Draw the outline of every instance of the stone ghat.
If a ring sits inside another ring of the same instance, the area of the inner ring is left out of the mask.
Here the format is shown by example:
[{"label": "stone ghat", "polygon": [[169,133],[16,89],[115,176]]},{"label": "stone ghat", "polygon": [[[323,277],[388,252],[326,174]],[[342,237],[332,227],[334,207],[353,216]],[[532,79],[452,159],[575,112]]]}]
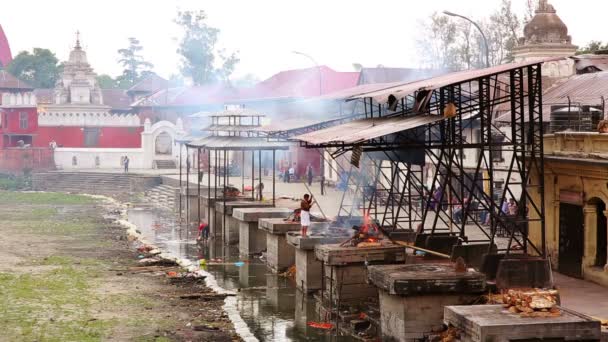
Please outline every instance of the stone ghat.
[{"label": "stone ghat", "polygon": [[393,244],[374,247],[343,247],[338,244],[331,244],[329,245],[320,245],[315,248],[315,257],[327,265],[333,265],[337,266],[356,263],[362,264],[365,263],[382,263],[386,264],[399,263],[404,263],[406,256],[405,247]]},{"label": "stone ghat", "polygon": [[464,293],[482,293],[485,289],[485,278],[483,274],[474,271],[456,272],[454,266],[449,264],[408,264],[404,265],[390,265],[368,266],[368,277],[373,284],[392,295],[406,295]]},{"label": "stone ghat", "polygon": [[516,314],[510,313],[500,305],[475,305],[471,306],[446,306],[444,313],[444,321],[446,325],[458,329],[461,335],[460,342],[481,342],[485,341],[504,342],[516,340],[537,341],[541,340],[564,341],[600,341],[601,335],[600,322],[584,315],[562,308],[562,315],[558,317],[536,318],[523,318]]}]

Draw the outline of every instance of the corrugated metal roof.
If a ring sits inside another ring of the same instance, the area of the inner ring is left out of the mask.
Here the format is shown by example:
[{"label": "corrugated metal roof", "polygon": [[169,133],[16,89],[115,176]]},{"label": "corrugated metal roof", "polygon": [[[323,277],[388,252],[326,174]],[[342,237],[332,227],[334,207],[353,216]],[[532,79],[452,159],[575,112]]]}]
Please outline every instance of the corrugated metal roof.
[{"label": "corrugated metal roof", "polygon": [[16,77],[9,73],[4,70],[0,70],[0,89],[8,89],[29,90],[33,90],[34,88],[25,82],[21,81]]},{"label": "corrugated metal roof", "polygon": [[268,125],[260,127],[257,131],[270,133],[285,132],[296,130],[303,129],[323,124],[330,124],[339,121],[347,119],[347,117],[334,117],[334,118],[314,120],[312,119],[297,119],[277,120]]},{"label": "corrugated metal roof", "polygon": [[188,147],[201,148],[213,150],[232,150],[236,151],[243,150],[288,150],[291,144],[286,142],[273,141],[269,141],[265,138],[238,137],[230,136],[210,136],[193,141],[187,144]]},{"label": "corrugated metal roof", "polygon": [[[550,122],[552,105],[566,105],[569,103],[574,107],[581,105],[602,105],[604,99],[608,99],[608,71],[576,75],[560,81],[544,92],[543,97],[543,122]],[[510,111],[508,111],[495,120],[505,122],[510,122],[511,118]],[[528,112],[527,100],[524,100],[525,114]],[[524,115],[525,122],[529,120],[528,115]]]},{"label": "corrugated metal roof", "polygon": [[297,136],[295,139],[309,143],[314,145],[330,143],[335,143],[354,144],[380,137],[430,124],[444,119],[443,116],[433,115],[416,115],[418,116],[385,118],[363,119],[350,122],[329,128]]},{"label": "corrugated metal roof", "polygon": [[472,70],[457,72],[444,75],[424,80],[402,84],[385,89],[369,92],[351,97],[351,99],[366,98],[372,98],[379,103],[386,103],[390,95],[400,98],[410,95],[419,90],[433,90],[450,85],[506,72],[511,70],[552,61],[560,60],[564,58],[539,58],[530,60],[523,62],[506,64],[495,66],[489,68]]},{"label": "corrugated metal roof", "polygon": [[260,125],[211,125],[200,129],[203,131],[215,132],[219,131],[226,132],[256,132],[260,131]]}]

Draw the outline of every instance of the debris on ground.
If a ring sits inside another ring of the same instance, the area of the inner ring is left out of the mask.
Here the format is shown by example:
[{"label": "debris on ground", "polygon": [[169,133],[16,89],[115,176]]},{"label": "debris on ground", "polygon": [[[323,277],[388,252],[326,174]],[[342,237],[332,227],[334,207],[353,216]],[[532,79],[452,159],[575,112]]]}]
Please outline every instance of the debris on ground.
[{"label": "debris on ground", "polygon": [[227,294],[225,293],[221,294],[210,292],[208,293],[201,293],[185,294],[180,296],[180,299],[198,299],[206,301],[217,300],[223,300],[227,297],[229,296],[233,296],[236,294]]},{"label": "debris on ground", "polygon": [[335,327],[334,326],[332,323],[318,322],[314,322],[310,321],[312,322],[307,322],[307,325],[313,328],[321,329],[326,330],[331,330]]},{"label": "debris on ground", "polygon": [[461,336],[461,331],[458,329],[454,327],[450,327],[440,334],[439,339],[437,339],[437,341],[442,342],[454,342],[459,340]]}]

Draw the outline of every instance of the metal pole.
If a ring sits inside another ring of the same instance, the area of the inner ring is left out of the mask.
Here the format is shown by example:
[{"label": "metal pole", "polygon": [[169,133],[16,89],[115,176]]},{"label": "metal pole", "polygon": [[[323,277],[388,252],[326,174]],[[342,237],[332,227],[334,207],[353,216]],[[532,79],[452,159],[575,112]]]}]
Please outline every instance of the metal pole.
[{"label": "metal pole", "polygon": [[180,144],[179,163],[179,188],[180,186],[179,195],[179,211],[180,219],[182,216],[182,189],[183,191],[182,182],[182,157],[183,151],[182,153],[183,148],[183,144],[181,142]]},{"label": "metal pole", "polygon": [[251,181],[252,189],[252,200],[256,201],[255,200],[254,184],[255,180],[255,152],[256,151],[252,150],[252,177]]},{"label": "metal pole", "polygon": [[[210,176],[211,172],[211,157],[210,152],[211,151],[207,150],[208,159],[208,189],[207,193],[208,193],[207,201],[208,212],[207,219],[207,223],[209,227],[213,227],[213,232],[214,232],[213,236],[215,239],[215,232],[216,230],[215,223],[215,219],[214,222],[210,222],[211,218],[211,182]],[[213,205],[215,205],[215,198],[213,201]]]},{"label": "metal pole", "polygon": [[490,67],[489,50],[489,45],[486,36],[481,28],[476,22],[472,20],[467,17],[451,12],[447,11],[442,12],[446,15],[463,19],[469,22],[475,26],[480,33],[484,42],[485,47],[485,51],[486,67],[488,68]]},{"label": "metal pole", "polygon": [[[262,154],[262,150],[259,150],[258,153],[258,171],[259,181],[258,186],[259,184],[260,186],[262,182],[262,160],[261,158]],[[262,196],[261,186],[260,187],[260,189],[259,200],[262,201],[263,195]]]},{"label": "metal pole", "polygon": [[197,210],[198,216],[198,221],[197,221],[200,225],[201,219],[201,213],[200,209],[201,203],[201,197],[200,199],[201,193],[201,178],[200,157],[201,154],[200,151],[200,146],[197,150],[197,162],[198,166],[197,183],[197,202],[198,206]]},{"label": "metal pole", "polygon": [[[189,182],[189,167],[187,167],[186,178],[186,225],[189,226]],[[186,148],[187,160],[187,164],[188,164],[189,158],[189,149],[187,145]]]},{"label": "metal pole", "polygon": [[275,200],[276,196],[275,183],[276,183],[275,176],[276,166],[275,164],[276,150],[272,150],[272,190],[273,194],[272,195],[272,199],[273,207],[275,207]]}]

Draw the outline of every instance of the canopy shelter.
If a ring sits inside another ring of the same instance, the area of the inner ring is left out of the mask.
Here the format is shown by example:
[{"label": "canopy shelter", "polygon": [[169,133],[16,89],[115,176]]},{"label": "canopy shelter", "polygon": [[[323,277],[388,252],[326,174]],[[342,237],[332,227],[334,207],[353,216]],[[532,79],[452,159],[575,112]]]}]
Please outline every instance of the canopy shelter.
[{"label": "canopy shelter", "polygon": [[[243,198],[246,191],[245,182],[245,162],[247,153],[251,155],[251,201],[263,201],[262,192],[264,188],[262,180],[263,153],[271,153],[272,183],[272,203],[274,207],[276,198],[275,175],[275,155],[277,150],[289,150],[290,143],[282,141],[269,141],[260,129],[264,115],[249,110],[239,109],[232,109],[217,113],[198,113],[211,118],[211,125],[201,129],[209,135],[186,143],[187,155],[189,155],[189,150],[195,150],[194,162],[198,175],[197,179],[198,215],[197,220],[201,221],[201,184],[203,180],[203,171],[206,165],[207,171],[207,199],[214,199],[216,203],[222,202],[225,209],[228,199],[234,199]],[[230,184],[230,177],[240,175],[241,179],[240,192],[236,186]],[[211,217],[212,206],[208,205],[207,219]],[[228,210],[224,210],[223,227],[226,228],[226,214]],[[231,161],[239,156],[241,157],[240,165]],[[189,181],[186,185],[186,192],[189,193]],[[187,167],[187,180],[191,171]]]},{"label": "canopy shelter", "polygon": [[[543,173],[542,89],[541,66],[543,62],[556,59],[538,59],[525,62],[508,64],[483,69],[458,72],[415,82],[377,85],[376,89],[346,91],[341,93],[345,101],[364,100],[365,118],[313,132],[305,133],[294,138],[307,148],[332,148],[334,156],[350,154],[353,167],[345,179],[346,186],[339,215],[368,214],[390,229],[415,229],[432,234],[455,234],[461,243],[486,243],[492,248],[498,233],[509,237],[507,245],[498,248],[508,253],[517,249],[529,253],[546,256],[544,232],[544,194]],[[512,124],[505,129],[499,126],[493,115],[494,106],[507,105],[511,108]],[[528,231],[533,226],[535,230],[538,246],[529,239]],[[468,237],[466,226],[476,226],[470,233],[473,237]],[[504,169],[496,170],[497,163],[501,158]],[[506,203],[509,197],[515,199],[515,203]],[[494,181],[500,175],[503,184]]]}]

